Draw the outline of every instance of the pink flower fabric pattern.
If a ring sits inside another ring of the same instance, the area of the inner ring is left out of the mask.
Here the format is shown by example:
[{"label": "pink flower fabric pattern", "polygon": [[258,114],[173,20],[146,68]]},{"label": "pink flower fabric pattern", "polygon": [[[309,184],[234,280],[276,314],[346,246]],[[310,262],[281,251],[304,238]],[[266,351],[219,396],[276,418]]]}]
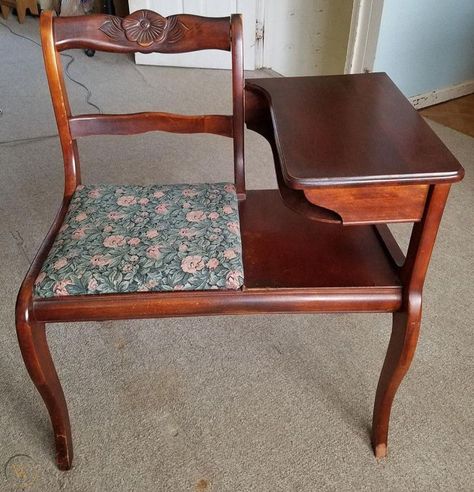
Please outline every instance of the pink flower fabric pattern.
[{"label": "pink flower fabric pattern", "polygon": [[240,289],[243,284],[243,267],[238,206],[234,185],[226,183],[211,184],[152,186],[79,186],[72,199],[64,223],[35,283],[35,296],[40,297],[154,291]]}]

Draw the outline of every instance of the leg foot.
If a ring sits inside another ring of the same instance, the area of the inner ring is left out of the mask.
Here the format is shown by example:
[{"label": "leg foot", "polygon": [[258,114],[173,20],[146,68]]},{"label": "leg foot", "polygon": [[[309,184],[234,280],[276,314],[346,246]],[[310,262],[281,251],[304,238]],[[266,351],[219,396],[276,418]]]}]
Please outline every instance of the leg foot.
[{"label": "leg foot", "polygon": [[72,440],[68,412],[63,392],[48,348],[44,323],[36,323],[28,321],[17,320],[17,331],[19,343],[23,358],[29,374],[42,397],[49,413],[53,429],[56,449],[56,460],[58,468],[62,470],[67,470],[71,468],[73,455]]},{"label": "leg foot", "polygon": [[413,312],[398,312],[393,314],[393,323],[392,332],[386,356],[377,388],[373,414],[372,435],[372,444],[376,458],[384,458],[387,454],[387,447],[389,422],[392,405],[396,392],[412,361],[415,351],[419,333],[421,314],[421,307]]},{"label": "leg foot", "polygon": [[374,447],[374,453],[376,458],[379,459],[385,458],[387,455],[387,445],[385,444],[379,444]]}]

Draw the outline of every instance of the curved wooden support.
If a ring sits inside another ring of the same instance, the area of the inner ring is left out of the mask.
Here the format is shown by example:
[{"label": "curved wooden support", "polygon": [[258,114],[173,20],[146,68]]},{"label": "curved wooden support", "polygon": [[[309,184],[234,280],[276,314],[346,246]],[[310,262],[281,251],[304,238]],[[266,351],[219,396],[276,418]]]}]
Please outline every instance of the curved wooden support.
[{"label": "curved wooden support", "polygon": [[124,18],[103,14],[69,17],[60,17],[56,19],[54,27],[54,42],[59,52],[68,49],[91,49],[121,53],[133,53],[137,52],[146,53],[156,52],[163,53],[179,53],[210,49],[218,49],[230,52],[229,17],[214,18],[185,14],[176,15],[165,18],[155,12],[148,10],[139,10]]},{"label": "curved wooden support", "polygon": [[73,450],[70,425],[66,401],[50,353],[47,342],[44,323],[32,322],[17,318],[16,326],[19,343],[22,355],[29,374],[31,378],[42,397],[49,413],[54,433],[56,452],[56,460],[58,468],[62,470],[69,470],[72,464]]},{"label": "curved wooden support", "polygon": [[49,252],[60,227],[63,222],[69,206],[70,198],[65,198],[54,220],[52,225],[31,265],[19,290],[16,306],[16,326],[20,349],[28,372],[35,385],[43,398],[51,418],[55,437],[57,466],[64,471],[71,468],[73,453],[70,426],[67,408],[63,392],[48,348],[45,330],[45,322],[37,321],[33,307],[33,295],[34,283]]},{"label": "curved wooden support", "polygon": [[69,124],[69,119],[71,116],[71,110],[66,90],[63,74],[61,58],[55,47],[55,41],[53,33],[53,11],[44,11],[40,18],[40,29],[41,41],[47,77],[51,95],[54,112],[57,122],[60,141],[63,155],[65,179],[64,198],[71,198],[76,188],[81,182],[80,166],[77,143],[71,136]]},{"label": "curved wooden support", "polygon": [[233,117],[226,115],[183,115],[160,112],[142,112],[144,113],[123,114],[79,115],[69,118],[69,123],[72,137],[75,138],[96,135],[128,135],[144,133],[154,131],[164,131],[178,133],[209,133],[229,137],[233,137],[233,130],[232,125]]},{"label": "curved wooden support", "polygon": [[449,183],[430,187],[422,220],[414,225],[406,260],[400,270],[400,274],[404,287],[404,300],[401,310],[393,314],[393,322],[392,333],[377,389],[374,407],[372,433],[372,444],[377,458],[384,458],[387,454],[387,444],[389,421],[392,404],[397,390],[409,367],[415,353],[420,327],[422,307],[422,290],[432,251],[450,187]]},{"label": "curved wooden support", "polygon": [[310,220],[329,223],[342,223],[342,219],[337,213],[312,203],[308,201],[303,191],[289,188],[285,183],[282,175],[281,166],[280,154],[277,147],[271,116],[271,100],[270,95],[258,87],[246,85],[246,122],[249,129],[263,136],[271,146],[277,182],[280,194],[284,204],[290,209]]},{"label": "curved wooden support", "polygon": [[409,368],[415,352],[419,334],[421,315],[421,300],[419,306],[406,312],[393,312],[393,321],[392,332],[376,393],[373,415],[372,432],[372,444],[376,458],[384,458],[387,454],[387,446],[389,422],[393,400],[398,388]]},{"label": "curved wooden support", "polygon": [[234,156],[234,176],[236,189],[239,200],[244,199],[246,194],[245,173],[244,136],[245,114],[244,72],[243,35],[243,22],[241,14],[232,14],[231,19],[231,41],[232,63],[232,78],[233,110],[232,133],[234,140],[233,152]]}]

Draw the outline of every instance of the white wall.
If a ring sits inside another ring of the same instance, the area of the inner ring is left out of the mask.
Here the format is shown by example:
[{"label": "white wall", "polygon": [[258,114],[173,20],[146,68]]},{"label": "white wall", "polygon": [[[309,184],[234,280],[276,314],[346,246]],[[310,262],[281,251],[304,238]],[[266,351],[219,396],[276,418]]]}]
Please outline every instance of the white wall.
[{"label": "white wall", "polygon": [[352,0],[265,0],[265,18],[264,65],[286,76],[342,74],[344,70],[353,4]]},{"label": "white wall", "polygon": [[386,71],[407,97],[414,96],[474,79],[474,0],[385,0],[374,66],[374,71]]}]

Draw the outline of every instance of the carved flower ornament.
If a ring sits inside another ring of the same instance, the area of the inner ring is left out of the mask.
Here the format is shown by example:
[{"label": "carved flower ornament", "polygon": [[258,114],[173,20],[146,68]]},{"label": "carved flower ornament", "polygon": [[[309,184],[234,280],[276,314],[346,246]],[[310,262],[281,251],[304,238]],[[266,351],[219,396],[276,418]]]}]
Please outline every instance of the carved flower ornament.
[{"label": "carved flower ornament", "polygon": [[155,12],[147,10],[139,10],[122,19],[115,16],[109,16],[99,29],[109,37],[115,40],[123,39],[124,35],[128,41],[134,42],[143,47],[148,47],[155,43],[158,44],[165,42],[172,44],[177,42],[182,38],[187,27],[175,16],[171,16],[166,18]]},{"label": "carved flower ornament", "polygon": [[150,11],[141,10],[130,15],[122,21],[122,26],[128,39],[133,42],[137,42],[141,46],[148,46],[155,42],[160,40],[163,36],[167,22],[165,18],[158,14]]}]

